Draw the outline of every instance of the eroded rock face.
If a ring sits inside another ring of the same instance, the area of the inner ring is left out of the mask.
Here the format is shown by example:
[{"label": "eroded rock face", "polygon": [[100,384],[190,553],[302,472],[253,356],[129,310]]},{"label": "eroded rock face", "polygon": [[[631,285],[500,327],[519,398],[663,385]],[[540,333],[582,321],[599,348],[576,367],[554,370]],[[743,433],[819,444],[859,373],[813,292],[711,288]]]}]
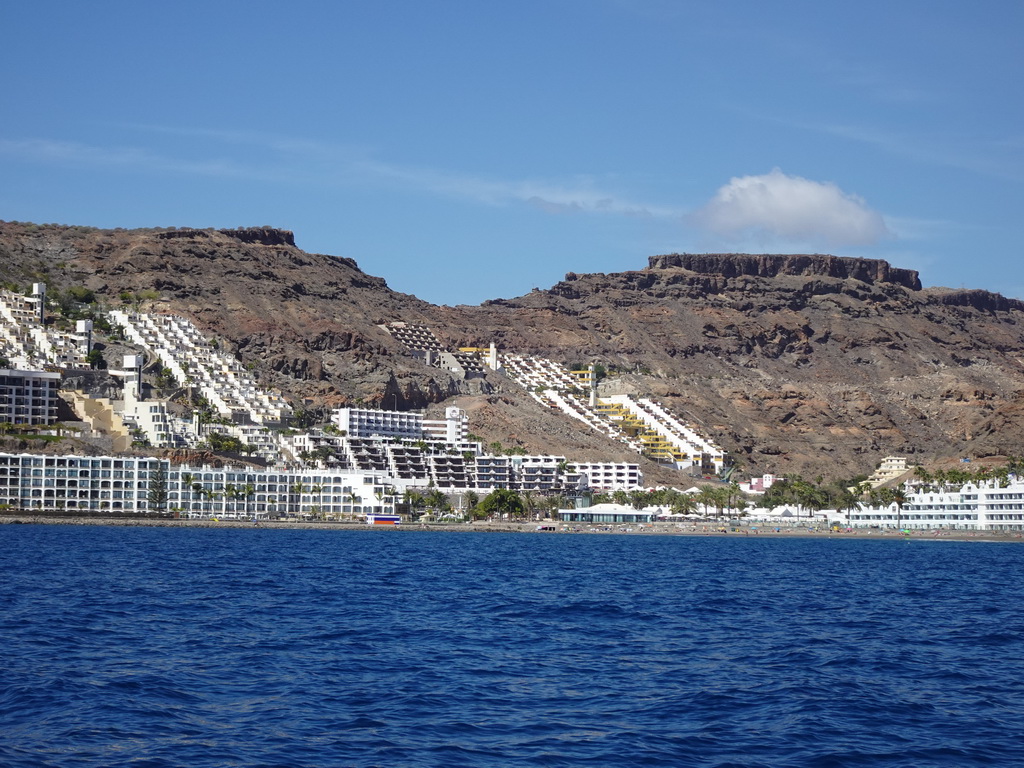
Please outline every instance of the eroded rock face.
[{"label": "eroded rock face", "polygon": [[123,292],[158,291],[145,310],[183,313],[240,357],[266,385],[278,387],[309,408],[359,403],[414,409],[454,401],[471,412],[471,430],[488,439],[540,450],[624,458],[618,446],[595,435],[584,438],[564,417],[538,405],[500,375],[466,383],[414,361],[379,325],[394,320],[426,323],[451,347],[498,345],[499,349],[546,356],[566,364],[597,362],[616,369],[606,385],[655,395],[707,431],[742,460],[747,470],[847,476],[870,470],[882,456],[895,453],[920,458],[1024,451],[1024,303],[987,292],[922,289],[917,273],[874,260],[817,255],[677,254],[653,257],[647,268],[615,274],[571,274],[550,289],[478,306],[438,307],[390,290],[383,279],[364,274],[354,261],[300,251],[290,232],[261,228],[234,230],[102,230],[0,223],[0,257],[6,280],[24,285],[43,278],[54,289],[83,284],[113,306]]},{"label": "eroded rock face", "polygon": [[663,269],[678,268],[698,273],[734,277],[741,275],[768,278],[780,276],[816,276],[857,280],[867,283],[893,283],[914,291],[922,290],[917,271],[893,268],[886,261],[856,258],[842,258],[828,255],[710,254],[672,254],[649,257],[649,269]]},{"label": "eroded rock face", "polygon": [[1003,451],[1017,439],[993,433],[994,417],[1005,409],[1020,410],[1018,393],[1024,391],[1024,303],[986,292],[922,288],[916,271],[895,269],[883,261],[817,256],[769,256],[734,254],[655,256],[647,269],[617,274],[571,274],[553,288],[467,310],[454,324],[472,327],[474,343],[493,338],[501,345],[567,360],[598,361],[628,370],[648,369],[644,386],[714,434],[752,470],[835,475],[869,470],[884,454],[897,453],[922,458]]}]

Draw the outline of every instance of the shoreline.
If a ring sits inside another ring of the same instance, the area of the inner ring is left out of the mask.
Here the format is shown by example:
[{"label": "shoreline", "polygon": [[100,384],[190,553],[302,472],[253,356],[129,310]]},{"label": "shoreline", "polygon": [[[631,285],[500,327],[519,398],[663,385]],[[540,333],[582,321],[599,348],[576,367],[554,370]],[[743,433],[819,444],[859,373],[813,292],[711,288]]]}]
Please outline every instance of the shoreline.
[{"label": "shoreline", "polygon": [[[474,522],[470,524],[409,523],[398,526],[370,526],[362,522],[260,521],[257,525],[250,521],[228,520],[94,517],[0,514],[0,525],[54,525],[131,527],[311,530],[358,531],[380,530],[402,533],[439,531],[455,533],[487,532],[498,533],[531,533],[541,535],[609,535],[714,537],[810,538],[883,540],[956,541],[970,541],[1024,543],[1024,533],[983,530],[925,529],[901,533],[893,529],[858,528],[835,530],[825,528],[783,527],[759,524],[734,527],[715,524],[654,523],[641,525],[599,524],[588,525],[544,522]],[[549,530],[539,530],[542,525]]]}]

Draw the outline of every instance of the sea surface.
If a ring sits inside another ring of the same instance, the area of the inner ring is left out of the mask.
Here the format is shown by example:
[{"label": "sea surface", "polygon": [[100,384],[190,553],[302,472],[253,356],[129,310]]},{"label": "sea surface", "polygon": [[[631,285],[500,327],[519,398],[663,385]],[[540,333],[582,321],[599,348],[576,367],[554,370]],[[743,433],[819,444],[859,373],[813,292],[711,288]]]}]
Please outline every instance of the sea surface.
[{"label": "sea surface", "polygon": [[54,766],[285,766],[767,766],[1024,766],[1024,546],[1010,543],[480,533],[2,525],[0,537],[0,766]]}]

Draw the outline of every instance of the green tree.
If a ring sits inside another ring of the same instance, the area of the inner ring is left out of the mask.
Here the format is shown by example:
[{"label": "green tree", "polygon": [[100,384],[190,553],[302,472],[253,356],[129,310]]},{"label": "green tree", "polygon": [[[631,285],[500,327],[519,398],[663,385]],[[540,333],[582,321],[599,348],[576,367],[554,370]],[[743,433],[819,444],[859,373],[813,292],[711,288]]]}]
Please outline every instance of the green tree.
[{"label": "green tree", "polygon": [[415,512],[426,505],[426,497],[421,493],[411,489],[406,489],[403,495],[403,503],[407,511],[410,516],[415,516]]},{"label": "green tree", "polygon": [[94,347],[87,355],[85,359],[91,369],[104,369],[108,366],[101,351]]},{"label": "green tree", "polygon": [[451,506],[447,497],[444,493],[437,489],[432,489],[425,495],[425,503],[430,508],[441,512],[445,512],[449,510]]},{"label": "green tree", "polygon": [[242,449],[242,443],[239,438],[217,432],[210,432],[207,436],[207,443],[212,451],[217,452],[225,452],[240,453]]},{"label": "green tree", "polygon": [[635,489],[628,494],[629,503],[634,509],[639,510],[647,506],[650,502],[650,495],[648,492],[641,489]]},{"label": "green tree", "polygon": [[703,486],[695,496],[695,502],[706,511],[712,507],[716,509],[716,513],[720,516],[720,512],[723,502],[722,495],[716,491],[719,490],[709,486]]},{"label": "green tree", "polygon": [[796,500],[798,507],[798,518],[800,508],[806,509],[810,512],[818,511],[826,507],[828,502],[828,498],[826,492],[818,484],[802,480],[797,480],[793,483]]},{"label": "green tree", "polygon": [[511,520],[522,516],[524,509],[523,501],[517,493],[508,489],[496,489],[487,495],[480,503],[477,509],[487,517],[499,516],[506,516]]},{"label": "green tree", "polygon": [[163,462],[156,461],[156,469],[150,469],[147,498],[149,509],[161,513],[165,512],[168,498],[167,481],[167,474]]},{"label": "green tree", "polygon": [[554,495],[556,496],[551,496],[546,499],[546,516],[550,518],[555,517],[558,509],[567,509],[570,507],[570,503],[567,497],[563,495]]},{"label": "green tree", "polygon": [[95,303],[96,299],[94,292],[84,286],[71,286],[67,291],[67,295],[76,302],[83,304],[90,304]]},{"label": "green tree", "polygon": [[356,513],[355,510],[356,506],[361,504],[363,500],[361,496],[358,495],[353,491],[346,495],[346,501],[348,501],[352,508],[351,514],[354,519]]},{"label": "green tree", "polygon": [[836,498],[837,508],[846,510],[847,514],[847,526],[852,527],[852,512],[856,509],[859,502],[860,496],[855,489],[846,488],[844,487],[839,492]]}]

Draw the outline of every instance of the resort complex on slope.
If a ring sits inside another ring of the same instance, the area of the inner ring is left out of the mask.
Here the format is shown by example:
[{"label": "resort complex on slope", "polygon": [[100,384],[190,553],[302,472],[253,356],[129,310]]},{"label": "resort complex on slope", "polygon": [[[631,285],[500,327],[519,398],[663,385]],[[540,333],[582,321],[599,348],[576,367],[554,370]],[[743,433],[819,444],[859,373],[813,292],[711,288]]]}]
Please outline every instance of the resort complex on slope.
[{"label": "resort complex on slope", "polygon": [[503,373],[526,389],[535,400],[544,407],[558,409],[575,421],[626,445],[635,452],[678,469],[696,468],[707,474],[719,474],[724,467],[725,455],[723,449],[653,399],[624,395],[598,396],[595,366],[591,365],[585,370],[572,370],[551,360],[534,356],[498,352],[493,344],[486,348],[462,348],[456,352],[446,352],[436,334],[424,325],[399,322],[381,326],[428,364],[466,375],[476,375],[485,367]]},{"label": "resort complex on slope", "polygon": [[[590,494],[636,492],[644,485],[639,463],[576,461],[569,457],[488,450],[470,431],[465,410],[447,407],[443,418],[429,419],[419,412],[347,407],[331,410],[329,423],[303,430],[289,429],[292,409],[280,393],[263,389],[240,363],[186,319],[172,314],[114,310],[101,319],[110,337],[120,334],[125,350],[120,369],[104,372],[121,381],[121,398],[96,397],[80,389],[60,389],[62,380],[88,381],[95,356],[92,319],[48,323],[46,286],[37,282],[26,295],[0,290],[0,427],[9,430],[76,428],[82,438],[107,444],[111,453],[97,456],[0,453],[0,508],[38,511],[262,518],[286,515],[332,519],[394,515],[401,499],[430,491],[465,500],[500,490],[581,502],[563,516],[570,521],[633,521],[675,518],[669,509],[585,509]],[[596,431],[663,465],[690,473],[728,475],[724,451],[693,425],[650,397],[599,391],[595,365],[567,367],[546,358],[498,351],[494,346],[448,350],[429,327],[397,321],[382,326],[425,365],[443,368],[464,379],[503,373],[544,408],[557,409],[582,430]],[[955,485],[907,481],[904,492],[874,506],[859,501],[846,510],[816,513],[831,524],[888,528],[1024,529],[1024,483],[1013,474],[1000,479],[974,479]],[[196,466],[185,460],[132,455],[148,448],[207,449],[239,455],[233,467]],[[888,456],[866,485],[892,484],[910,472],[905,458]],[[744,486],[752,493],[765,490],[779,478],[769,474]],[[780,521],[792,512],[785,509],[746,511]],[[59,416],[71,408],[80,421],[76,426]],[[717,515],[741,513],[727,504],[715,509]]]},{"label": "resort complex on slope", "polygon": [[[638,464],[625,462],[576,462],[559,455],[490,455],[478,439],[470,439],[466,412],[448,407],[444,419],[427,419],[421,413],[345,407],[332,410],[330,424],[305,430],[288,429],[291,409],[279,393],[263,390],[239,362],[201,334],[189,320],[173,314],[115,310],[105,316],[111,327],[135,353],[123,355],[121,369],[105,371],[122,382],[121,398],[94,397],[79,389],[57,392],[63,374],[74,374],[75,381],[88,378],[85,363],[91,350],[91,320],[77,326],[88,336],[66,338],[46,329],[45,286],[37,284],[30,297],[4,292],[0,324],[8,368],[0,369],[0,423],[45,427],[57,423],[60,406],[76,410],[81,437],[102,436],[116,452],[152,448],[196,449],[205,447],[247,455],[274,469],[247,468],[204,489],[215,494],[232,485],[273,488],[256,494],[254,512],[280,511],[281,487],[288,484],[333,485],[385,488],[399,494],[412,489],[434,489],[447,494],[482,493],[503,489],[548,496],[638,489],[644,480]],[[145,484],[129,487],[122,478],[106,483],[106,469],[124,471],[125,458],[104,457],[97,466],[84,457],[47,458],[42,466],[27,456],[7,459],[9,487],[4,504],[44,510],[66,509],[127,512],[147,509]],[[483,373],[481,357],[466,352],[444,353],[429,330],[399,324],[396,331],[426,354],[421,357],[426,365],[445,364],[467,376]],[[197,497],[185,486],[172,499],[189,503],[178,511],[225,514],[236,509],[228,498]],[[151,467],[162,467],[173,487],[177,475],[210,474],[209,467],[181,470],[164,461],[132,459],[134,480],[144,480]],[[352,505],[320,500],[324,515],[352,514]],[[60,469],[59,484],[34,471],[40,466]],[[158,381],[167,399],[152,397],[154,387],[144,381],[144,372]],[[77,339],[80,346],[76,354],[52,355]],[[69,466],[77,467],[76,483],[64,474]],[[308,514],[309,501],[298,505],[301,514]],[[96,467],[101,474],[80,483]]]}]

